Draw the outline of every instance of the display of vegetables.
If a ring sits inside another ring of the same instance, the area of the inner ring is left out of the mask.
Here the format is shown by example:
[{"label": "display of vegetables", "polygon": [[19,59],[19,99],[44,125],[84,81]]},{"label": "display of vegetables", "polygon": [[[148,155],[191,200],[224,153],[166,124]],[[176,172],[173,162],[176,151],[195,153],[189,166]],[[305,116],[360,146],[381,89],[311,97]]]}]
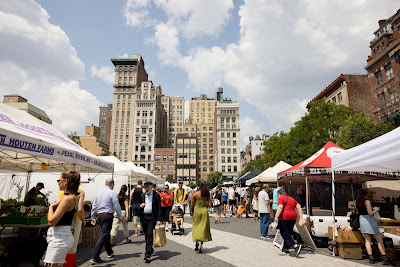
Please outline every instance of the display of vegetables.
[{"label": "display of vegetables", "polygon": [[19,201],[19,202],[15,199],[10,199],[6,200],[0,199],[1,203],[1,207],[0,212],[1,216],[17,216],[21,215],[20,211],[21,205],[22,207],[24,203],[23,201]]}]

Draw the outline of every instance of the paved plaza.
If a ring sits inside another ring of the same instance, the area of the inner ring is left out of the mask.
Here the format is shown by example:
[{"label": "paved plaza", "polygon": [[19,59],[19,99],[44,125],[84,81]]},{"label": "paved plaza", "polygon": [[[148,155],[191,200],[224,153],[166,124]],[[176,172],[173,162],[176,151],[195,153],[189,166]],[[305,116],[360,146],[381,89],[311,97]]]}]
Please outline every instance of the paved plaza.
[{"label": "paved plaza", "polygon": [[[186,214],[185,221],[185,236],[167,234],[167,245],[162,248],[155,248],[155,253],[151,260],[153,261],[147,265],[168,266],[189,266],[194,263],[198,266],[276,266],[284,264],[288,266],[361,266],[368,265],[368,260],[355,261],[347,260],[343,260],[338,257],[331,257],[331,252],[326,249],[320,249],[315,253],[304,249],[298,258],[291,255],[286,255],[273,245],[271,240],[264,241],[260,239],[259,228],[259,222],[255,221],[251,218],[221,218],[221,224],[214,224],[213,217],[210,216],[211,227],[213,241],[204,244],[205,249],[203,254],[197,254],[194,250],[194,244],[192,240],[191,229],[192,227],[191,220]],[[144,254],[144,236],[135,237],[131,236],[133,243],[129,244],[124,244],[122,230],[120,230],[116,239],[119,243],[114,247],[115,257],[109,260],[105,252],[101,253],[101,258],[107,261],[97,266],[133,266],[137,265],[142,266],[145,264],[143,260]],[[78,266],[90,266],[91,248],[78,248],[77,261]],[[130,222],[130,234],[133,234],[132,225]],[[381,266],[380,263],[373,266]]]}]

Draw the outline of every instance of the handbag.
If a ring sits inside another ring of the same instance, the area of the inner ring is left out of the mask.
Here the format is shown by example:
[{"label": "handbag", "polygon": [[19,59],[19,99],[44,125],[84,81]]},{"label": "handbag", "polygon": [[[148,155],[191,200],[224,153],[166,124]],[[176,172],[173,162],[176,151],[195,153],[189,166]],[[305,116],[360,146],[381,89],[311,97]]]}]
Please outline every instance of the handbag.
[{"label": "handbag", "polygon": [[221,203],[219,199],[215,198],[213,201],[213,206],[219,206]]}]

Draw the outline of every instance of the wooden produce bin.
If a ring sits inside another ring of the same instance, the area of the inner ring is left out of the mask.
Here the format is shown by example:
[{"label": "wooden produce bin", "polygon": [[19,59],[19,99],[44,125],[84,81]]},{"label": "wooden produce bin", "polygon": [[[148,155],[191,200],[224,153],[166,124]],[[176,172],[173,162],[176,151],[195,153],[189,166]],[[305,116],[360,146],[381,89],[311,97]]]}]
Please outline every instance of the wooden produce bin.
[{"label": "wooden produce bin", "polygon": [[[339,256],[343,259],[362,259],[362,251],[361,247],[364,241],[361,232],[357,231],[343,231],[339,229],[338,232],[338,236],[335,236],[335,239],[339,253]],[[328,227],[329,238],[333,240],[333,227]]]},{"label": "wooden produce bin", "polygon": [[99,225],[92,227],[83,227],[82,230],[82,243],[79,244],[79,247],[86,248],[91,248],[95,246],[98,239],[100,235],[101,231],[101,229]]}]

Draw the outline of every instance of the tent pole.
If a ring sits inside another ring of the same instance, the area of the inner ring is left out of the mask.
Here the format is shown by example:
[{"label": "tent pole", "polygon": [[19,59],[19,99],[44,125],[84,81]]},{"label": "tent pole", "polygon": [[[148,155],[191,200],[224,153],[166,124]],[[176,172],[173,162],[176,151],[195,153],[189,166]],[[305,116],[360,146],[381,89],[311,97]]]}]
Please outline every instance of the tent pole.
[{"label": "tent pole", "polygon": [[306,175],[305,179],[306,185],[306,203],[307,217],[311,216],[310,215],[309,206],[308,200],[309,202],[309,195],[308,191],[309,193],[308,186],[308,179]]},{"label": "tent pole", "polygon": [[[333,233],[332,238],[334,244],[335,242],[336,229],[335,210],[335,182],[334,171],[332,168],[332,208],[333,226]],[[335,256],[335,246],[333,246],[333,256]]]}]

